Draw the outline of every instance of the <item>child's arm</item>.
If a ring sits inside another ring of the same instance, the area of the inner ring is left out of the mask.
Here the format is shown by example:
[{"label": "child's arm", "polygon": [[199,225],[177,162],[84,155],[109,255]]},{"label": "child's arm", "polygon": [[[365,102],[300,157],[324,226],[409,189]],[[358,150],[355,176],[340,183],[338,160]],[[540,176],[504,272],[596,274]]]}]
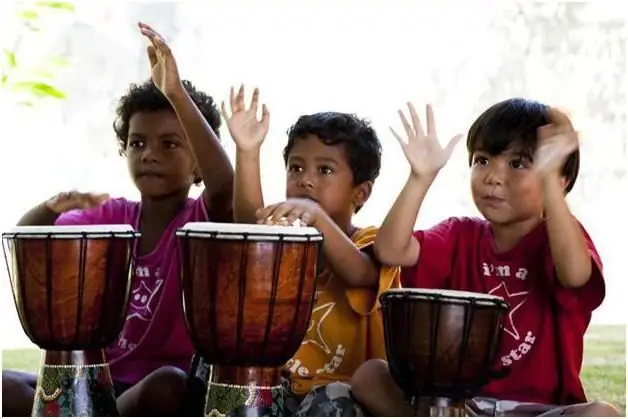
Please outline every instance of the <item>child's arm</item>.
[{"label": "child's arm", "polygon": [[281,203],[275,204],[262,209],[257,212],[257,219],[262,220],[272,219],[272,223],[292,225],[298,219],[304,224],[312,226],[318,230],[324,237],[323,246],[323,251],[327,268],[338,278],[345,282],[348,287],[370,287],[376,285],[379,279],[379,269],[367,254],[359,249],[351,239],[317,203],[307,199],[293,198]]},{"label": "child's arm", "polygon": [[550,109],[550,124],[539,129],[538,148],[534,157],[534,167],[541,177],[543,188],[544,207],[551,254],[559,282],[565,287],[570,288],[581,287],[587,283],[591,276],[592,270],[592,264],[588,246],[582,229],[571,213],[565,199],[565,178],[560,175],[567,157],[578,149],[578,135],[574,130],[568,117],[563,113],[555,109]]},{"label": "child's arm", "polygon": [[375,255],[382,264],[393,266],[399,265],[405,267],[417,264],[420,249],[420,244],[413,234],[414,226],[421,206],[426,194],[434,179],[432,176],[420,177],[411,174],[401,192],[385,218],[376,236],[374,247]]},{"label": "child's arm", "polygon": [[232,221],[233,169],[228,157],[217,136],[187,93],[179,76],[175,60],[170,49],[160,35],[149,26],[139,23],[141,33],[150,40],[151,44],[148,49],[153,81],[171,103],[182,127],[190,146],[205,186],[203,197],[211,220],[218,221]]},{"label": "child's arm", "polygon": [[584,286],[591,277],[592,269],[592,263],[587,243],[581,227],[570,211],[565,199],[562,179],[557,175],[544,180],[544,191],[546,222],[551,253],[559,282],[567,288],[575,288]]},{"label": "child's arm", "polygon": [[254,88],[250,106],[247,110],[244,103],[244,85],[239,88],[238,95],[234,97],[234,88],[230,89],[230,100],[231,116],[229,116],[223,101],[221,109],[224,118],[227,122],[228,129],[236,145],[236,163],[233,204],[235,221],[241,223],[256,223],[256,211],[264,206],[261,183],[260,166],[260,149],[269,129],[269,112],[266,105],[262,105],[261,120],[258,121],[257,116],[259,101],[259,90]]},{"label": "child's arm", "polygon": [[393,130],[392,132],[399,141],[406,157],[411,167],[411,174],[403,189],[385,219],[377,235],[374,247],[375,254],[383,264],[390,265],[413,266],[417,262],[420,249],[419,243],[413,235],[414,225],[424,198],[435,177],[448,160],[461,136],[455,136],[444,149],[440,145],[435,130],[434,116],[431,106],[427,105],[427,134],[424,133],[420,120],[412,104],[408,104],[413,127],[409,124],[402,111],[398,111],[408,137],[407,143]]},{"label": "child's arm", "polygon": [[65,212],[77,209],[90,209],[99,206],[110,197],[106,194],[100,194],[82,193],[75,191],[61,193],[29,210],[18,222],[18,226],[37,226],[54,225],[61,214]]}]

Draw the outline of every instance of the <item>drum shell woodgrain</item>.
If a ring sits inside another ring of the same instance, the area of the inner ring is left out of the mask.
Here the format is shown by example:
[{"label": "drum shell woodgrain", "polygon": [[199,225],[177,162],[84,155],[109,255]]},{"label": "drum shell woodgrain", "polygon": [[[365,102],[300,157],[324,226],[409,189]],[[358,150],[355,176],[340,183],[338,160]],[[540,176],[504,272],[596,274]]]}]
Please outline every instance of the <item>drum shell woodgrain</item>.
[{"label": "drum shell woodgrain", "polygon": [[438,396],[455,398],[469,396],[483,385],[483,381],[492,375],[501,339],[503,324],[509,306],[501,300],[495,300],[491,303],[457,299],[441,299],[433,297],[422,297],[407,290],[406,293],[384,293],[381,298],[387,356],[392,376],[401,388],[409,395]]},{"label": "drum shell woodgrain", "polygon": [[14,297],[22,327],[29,338],[42,349],[56,351],[97,349],[106,347],[115,341],[121,331],[126,314],[130,287],[130,265],[134,239],[132,234],[122,237],[111,237],[103,238],[101,233],[98,238],[80,237],[70,238],[60,237],[36,238],[16,236],[7,240],[11,249],[10,264]]},{"label": "drum shell woodgrain", "polygon": [[315,295],[316,281],[316,264],[321,241],[301,241],[295,242],[275,240],[237,240],[189,237],[180,237],[182,269],[182,285],[186,320],[191,337],[198,352],[210,363],[223,366],[236,366],[277,367],[283,365],[296,353],[307,331]]}]

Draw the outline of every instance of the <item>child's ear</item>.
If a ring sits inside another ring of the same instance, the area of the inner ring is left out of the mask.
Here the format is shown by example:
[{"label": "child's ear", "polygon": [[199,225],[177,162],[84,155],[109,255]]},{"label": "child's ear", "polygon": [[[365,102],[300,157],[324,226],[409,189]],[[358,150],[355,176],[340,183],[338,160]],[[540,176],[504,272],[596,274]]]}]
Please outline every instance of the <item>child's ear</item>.
[{"label": "child's ear", "polygon": [[565,176],[561,176],[561,186],[564,194],[566,195],[566,189],[569,184],[569,179]]},{"label": "child's ear", "polygon": [[367,181],[358,185],[354,188],[353,197],[353,203],[355,207],[359,208],[363,206],[371,195],[373,186],[373,181]]}]

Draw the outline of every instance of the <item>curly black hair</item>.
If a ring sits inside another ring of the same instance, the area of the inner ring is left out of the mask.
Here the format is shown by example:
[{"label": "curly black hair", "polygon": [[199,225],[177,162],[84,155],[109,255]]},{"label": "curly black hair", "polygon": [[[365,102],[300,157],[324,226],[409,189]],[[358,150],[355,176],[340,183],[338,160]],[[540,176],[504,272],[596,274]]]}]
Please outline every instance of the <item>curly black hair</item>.
[{"label": "curly black hair", "polygon": [[[538,142],[537,132],[539,128],[550,123],[549,106],[532,100],[521,98],[512,98],[497,103],[489,108],[478,117],[469,129],[467,140],[467,149],[469,157],[469,165],[472,164],[473,152],[482,150],[492,156],[496,156],[509,149],[516,148],[532,161]],[[561,173],[567,180],[566,193],[571,191],[578,177],[580,162],[580,155],[579,150],[575,150],[567,158]]]},{"label": "curly black hair", "polygon": [[352,114],[336,112],[322,112],[309,115],[301,116],[297,121],[288,131],[288,142],[283,151],[284,161],[287,165],[289,155],[297,140],[312,135],[316,136],[324,143],[328,145],[343,145],[352,172],[354,186],[367,181],[374,182],[380,173],[382,147],[377,135],[369,122]]},{"label": "curly black hair", "polygon": [[[141,84],[131,84],[127,93],[120,98],[116,110],[116,117],[113,124],[113,128],[116,134],[120,155],[125,155],[128,143],[129,122],[132,116],[139,112],[147,112],[165,110],[174,110],[168,100],[154,84],[151,79]],[[219,135],[219,129],[221,125],[221,119],[220,114],[213,98],[205,93],[197,89],[191,82],[184,80],[182,84],[189,95],[217,136]]]}]

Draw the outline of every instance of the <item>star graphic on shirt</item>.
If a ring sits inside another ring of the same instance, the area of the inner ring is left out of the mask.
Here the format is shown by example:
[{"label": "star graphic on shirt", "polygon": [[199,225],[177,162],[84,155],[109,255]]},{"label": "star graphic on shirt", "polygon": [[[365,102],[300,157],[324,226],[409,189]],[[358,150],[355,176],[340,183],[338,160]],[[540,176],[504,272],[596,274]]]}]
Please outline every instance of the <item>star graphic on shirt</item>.
[{"label": "star graphic on shirt", "polygon": [[[318,346],[328,355],[332,353],[328,345],[322,335],[322,327],[323,323],[335,307],[336,303],[334,302],[330,302],[316,307],[312,310],[311,318],[307,332],[309,337],[305,339],[302,344],[310,343]],[[313,338],[311,332],[315,328],[315,332]]]},{"label": "star graphic on shirt", "polygon": [[505,282],[501,281],[499,285],[489,291],[489,294],[502,297],[511,307],[508,317],[508,321],[503,330],[510,335],[516,340],[520,340],[520,336],[513,319],[514,313],[526,302],[529,291],[525,291],[513,293],[510,292]]}]

